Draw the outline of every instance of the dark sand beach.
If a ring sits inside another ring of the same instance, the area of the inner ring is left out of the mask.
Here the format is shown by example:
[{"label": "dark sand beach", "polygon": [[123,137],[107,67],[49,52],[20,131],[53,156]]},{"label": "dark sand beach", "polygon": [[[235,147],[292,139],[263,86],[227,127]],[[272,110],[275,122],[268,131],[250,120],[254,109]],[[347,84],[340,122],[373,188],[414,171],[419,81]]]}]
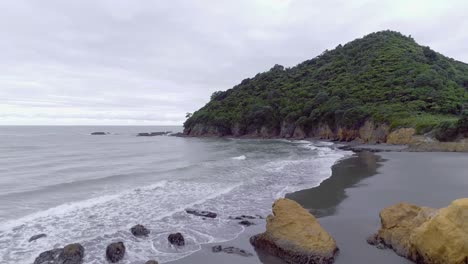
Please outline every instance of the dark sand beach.
[{"label": "dark sand beach", "polygon": [[[377,231],[380,225],[378,214],[380,210],[387,206],[403,201],[431,207],[445,207],[454,199],[468,196],[468,153],[439,153],[435,152],[425,153],[396,152],[374,153],[363,151],[334,165],[332,169],[333,175],[317,187],[289,194],[287,198],[294,199],[318,217],[321,224],[336,240],[341,252],[334,263],[341,264],[351,264],[370,263],[393,264],[411,263],[390,250],[380,250],[366,244],[366,237]],[[249,242],[250,236],[265,231],[265,220],[256,220],[257,225],[249,227],[235,240],[222,243],[223,246],[235,246],[254,254],[250,257],[221,253],[212,253],[212,244],[203,245],[202,249],[186,258],[171,263],[282,263],[279,259],[255,251]]]}]

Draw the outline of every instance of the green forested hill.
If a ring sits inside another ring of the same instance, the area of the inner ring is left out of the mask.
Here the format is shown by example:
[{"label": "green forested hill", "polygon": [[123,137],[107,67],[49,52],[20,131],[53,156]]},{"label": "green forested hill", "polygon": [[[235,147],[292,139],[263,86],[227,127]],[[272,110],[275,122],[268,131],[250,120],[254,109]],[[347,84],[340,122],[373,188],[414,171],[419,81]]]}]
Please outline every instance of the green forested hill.
[{"label": "green forested hill", "polygon": [[285,68],[277,64],[268,71],[247,79],[227,91],[214,92],[209,103],[194,113],[184,124],[186,134],[234,135],[239,136],[252,133],[261,129],[268,130],[268,135],[281,136],[285,124],[301,128],[307,135],[318,124],[327,124],[332,130],[338,127],[357,128],[367,120],[371,120],[376,123],[384,123],[393,129],[400,127],[414,127],[421,134],[438,127],[439,130],[448,130],[449,134],[463,125],[462,121],[458,121],[468,108],[468,65],[442,55],[429,48],[418,45],[412,38],[393,31],[384,31],[374,33],[324,52],[319,56],[291,68]]}]

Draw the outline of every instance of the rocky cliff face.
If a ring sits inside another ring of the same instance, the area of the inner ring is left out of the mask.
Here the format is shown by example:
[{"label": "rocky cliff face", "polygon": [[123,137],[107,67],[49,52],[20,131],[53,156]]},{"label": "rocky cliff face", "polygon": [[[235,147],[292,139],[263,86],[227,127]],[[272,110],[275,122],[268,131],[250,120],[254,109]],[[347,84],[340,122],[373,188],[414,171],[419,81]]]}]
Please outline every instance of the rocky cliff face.
[{"label": "rocky cliff face", "polygon": [[377,124],[370,120],[368,120],[361,126],[353,128],[342,127],[340,126],[333,128],[326,124],[321,124],[308,130],[294,124],[295,123],[282,122],[280,129],[274,128],[270,128],[263,126],[259,128],[251,129],[248,128],[243,130],[237,125],[235,125],[231,128],[227,129],[221,129],[213,126],[197,124],[192,127],[185,129],[184,133],[189,136],[229,136],[255,138],[291,138],[300,139],[308,137],[331,140],[344,141],[351,141],[356,140],[363,143],[385,143],[390,133],[390,127],[386,124]]},{"label": "rocky cliff face", "polygon": [[464,264],[468,263],[468,198],[463,198],[452,202],[448,207],[440,209],[436,209],[403,203],[388,207],[381,211],[380,216],[382,226],[375,238],[370,242],[377,245],[380,242],[393,249],[396,253],[417,263],[428,264]]}]

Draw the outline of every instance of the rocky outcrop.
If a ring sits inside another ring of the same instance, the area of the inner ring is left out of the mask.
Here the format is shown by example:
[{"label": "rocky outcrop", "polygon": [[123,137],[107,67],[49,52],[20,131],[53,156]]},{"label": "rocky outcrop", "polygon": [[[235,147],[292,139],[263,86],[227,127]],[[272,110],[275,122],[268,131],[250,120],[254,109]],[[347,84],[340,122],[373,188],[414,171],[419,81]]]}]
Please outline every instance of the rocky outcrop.
[{"label": "rocky outcrop", "polygon": [[138,224],[138,225],[133,226],[130,230],[133,235],[137,237],[139,237],[148,236],[150,232],[147,228],[142,225]]},{"label": "rocky outcrop", "polygon": [[247,227],[253,225],[254,225],[256,224],[248,220],[243,220],[239,222],[239,224]]},{"label": "rocky outcrop", "polygon": [[185,244],[185,240],[182,234],[180,233],[173,233],[175,234],[170,234],[168,237],[168,242],[173,245],[178,246],[184,246]]},{"label": "rocky outcrop", "polygon": [[35,259],[34,264],[79,264],[83,263],[84,253],[84,249],[81,244],[71,244],[67,245],[63,248],[59,248],[43,252]]},{"label": "rocky outcrop", "polygon": [[29,242],[31,242],[47,236],[46,234],[42,233],[43,234],[38,234],[31,237],[28,241]]},{"label": "rocky outcrop", "polygon": [[387,138],[387,143],[390,144],[406,145],[411,143],[414,142],[413,136],[416,134],[416,130],[413,128],[400,128],[390,133]]},{"label": "rocky outcrop", "polygon": [[108,261],[112,263],[116,263],[123,259],[124,258],[126,249],[124,243],[122,242],[115,242],[117,243],[113,243],[107,246],[106,251],[106,257]]},{"label": "rocky outcrop", "polygon": [[191,214],[197,216],[211,218],[216,218],[217,216],[217,214],[213,212],[207,211],[203,211],[195,209],[185,209],[186,213]]},{"label": "rocky outcrop", "polygon": [[316,218],[294,201],[287,199],[279,199],[273,205],[273,214],[267,217],[267,221],[266,232],[255,236],[251,237],[250,241],[255,248],[265,251],[282,259],[288,263],[303,264],[316,264],[333,263],[335,257],[338,252],[338,249],[335,240],[321,227]]},{"label": "rocky outcrop", "polygon": [[398,254],[411,260],[417,263],[428,264],[468,264],[468,198],[453,201],[448,207],[440,209],[436,209],[404,203],[400,203],[382,210],[380,214],[381,222],[381,228],[373,239],[367,239],[373,244],[377,244],[382,243],[391,248]]}]

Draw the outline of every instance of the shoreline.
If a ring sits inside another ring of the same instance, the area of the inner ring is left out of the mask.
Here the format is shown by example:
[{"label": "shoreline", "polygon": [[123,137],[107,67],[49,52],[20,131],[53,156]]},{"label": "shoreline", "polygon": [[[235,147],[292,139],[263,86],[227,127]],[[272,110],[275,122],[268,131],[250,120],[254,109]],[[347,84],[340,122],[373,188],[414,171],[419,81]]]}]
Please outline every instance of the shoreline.
[{"label": "shoreline", "polygon": [[440,142],[432,139],[428,140],[422,139],[415,140],[414,142],[407,144],[372,143],[365,143],[353,141],[341,141],[311,137],[298,138],[294,137],[287,138],[285,137],[272,137],[242,136],[237,137],[232,135],[226,136],[204,135],[199,135],[195,136],[182,133],[177,133],[170,136],[193,138],[216,138],[239,139],[256,139],[277,140],[281,139],[294,141],[299,140],[318,141],[331,142],[338,145],[342,145],[338,148],[345,150],[350,150],[356,152],[366,151],[377,152],[458,152],[463,153],[468,152],[468,139],[463,139],[459,141]]},{"label": "shoreline", "polygon": [[[382,152],[376,153],[366,150],[362,150],[347,158],[341,160],[332,166],[332,175],[328,178],[321,182],[319,186],[287,194],[286,197],[295,200],[317,217],[319,222],[336,239],[340,252],[335,263],[342,264],[372,262],[386,264],[407,264],[411,262],[397,255],[391,250],[380,250],[367,244],[366,238],[377,231],[380,226],[379,213],[385,207],[404,201],[423,206],[428,206],[438,208],[447,206],[452,200],[465,196],[468,188],[468,180],[461,177],[466,169],[465,161],[468,157],[467,153],[399,152]],[[177,264],[194,263],[198,264],[207,263],[285,264],[282,260],[255,250],[249,243],[249,237],[265,231],[265,220],[255,220],[256,225],[248,227],[235,239],[227,242],[211,244],[204,244],[200,250],[187,257],[169,263]],[[250,257],[221,253],[212,253],[211,248],[216,245],[233,246],[254,254]],[[440,190],[451,190],[446,192]]]}]

